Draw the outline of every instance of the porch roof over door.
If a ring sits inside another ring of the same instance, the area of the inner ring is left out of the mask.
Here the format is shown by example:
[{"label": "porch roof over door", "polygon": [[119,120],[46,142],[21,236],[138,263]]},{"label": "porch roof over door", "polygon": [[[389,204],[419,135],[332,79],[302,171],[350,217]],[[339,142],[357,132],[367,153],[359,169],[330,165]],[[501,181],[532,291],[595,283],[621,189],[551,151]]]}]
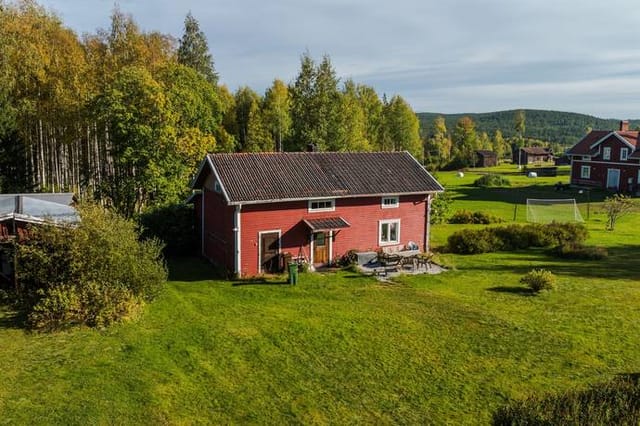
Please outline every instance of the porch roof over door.
[{"label": "porch roof over door", "polygon": [[303,219],[303,222],[313,231],[328,231],[337,229],[341,229],[350,227],[350,224],[346,220],[341,217],[329,217],[331,218],[308,219]]}]

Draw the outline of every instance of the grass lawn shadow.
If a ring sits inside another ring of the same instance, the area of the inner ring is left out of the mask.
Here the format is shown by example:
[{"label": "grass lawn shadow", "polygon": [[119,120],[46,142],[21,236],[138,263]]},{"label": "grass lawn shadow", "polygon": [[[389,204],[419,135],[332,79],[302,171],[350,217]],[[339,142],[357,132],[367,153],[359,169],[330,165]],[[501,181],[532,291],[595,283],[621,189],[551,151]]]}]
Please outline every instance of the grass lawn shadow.
[{"label": "grass lawn shadow", "polygon": [[487,291],[502,293],[506,293],[515,294],[523,296],[534,296],[535,292],[529,288],[517,286],[497,286],[495,287],[487,288]]},{"label": "grass lawn shadow", "polygon": [[236,287],[237,286],[250,286],[254,285],[269,286],[274,286],[289,285],[288,280],[286,279],[282,281],[280,280],[274,281],[276,280],[268,280],[263,277],[258,277],[256,278],[249,278],[240,280],[236,280],[232,281],[232,286]]},{"label": "grass lawn shadow", "polygon": [[13,310],[13,309],[6,305],[0,305],[0,329],[26,329],[26,318],[21,312]]},{"label": "grass lawn shadow", "polygon": [[226,279],[224,272],[205,260],[197,257],[176,257],[167,259],[167,265],[169,273],[169,281],[180,281],[187,282],[202,281],[216,279]]}]

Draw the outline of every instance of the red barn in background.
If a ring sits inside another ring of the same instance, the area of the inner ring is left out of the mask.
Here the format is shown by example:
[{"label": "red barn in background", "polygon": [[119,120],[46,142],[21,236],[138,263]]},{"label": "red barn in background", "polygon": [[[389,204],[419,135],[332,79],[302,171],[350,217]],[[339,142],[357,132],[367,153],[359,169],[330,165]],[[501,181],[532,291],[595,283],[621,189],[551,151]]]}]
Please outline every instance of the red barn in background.
[{"label": "red barn in background", "polygon": [[325,152],[290,152],[286,153],[258,153],[210,154],[205,157],[191,186],[194,192],[189,201],[194,203],[201,242],[200,250],[203,256],[238,276],[249,276],[281,270],[286,254],[315,266],[325,265],[350,250],[371,251],[382,249],[391,251],[413,245],[428,250],[428,221],[430,200],[444,188],[408,152],[347,153]]}]

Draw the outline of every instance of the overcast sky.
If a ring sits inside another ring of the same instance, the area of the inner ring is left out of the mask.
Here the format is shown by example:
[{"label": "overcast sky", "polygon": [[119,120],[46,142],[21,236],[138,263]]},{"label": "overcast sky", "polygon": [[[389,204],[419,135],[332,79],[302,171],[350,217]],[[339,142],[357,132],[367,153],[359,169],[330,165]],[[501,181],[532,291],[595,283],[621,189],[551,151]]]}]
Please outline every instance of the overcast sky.
[{"label": "overcast sky", "polygon": [[[191,11],[205,33],[221,79],[232,91],[245,84],[262,94],[276,77],[290,82],[299,70],[300,55],[307,50],[316,59],[328,53],[340,79],[350,78],[372,86],[381,94],[400,94],[419,112],[485,112],[518,108],[548,109],[586,113],[606,118],[640,118],[640,4],[635,0],[366,0],[122,0],[118,2],[121,11],[131,14],[143,30],[155,30],[181,37],[185,15]],[[40,0],[40,4],[57,12],[66,25],[80,33],[108,27],[110,14],[114,7],[113,0]]]}]

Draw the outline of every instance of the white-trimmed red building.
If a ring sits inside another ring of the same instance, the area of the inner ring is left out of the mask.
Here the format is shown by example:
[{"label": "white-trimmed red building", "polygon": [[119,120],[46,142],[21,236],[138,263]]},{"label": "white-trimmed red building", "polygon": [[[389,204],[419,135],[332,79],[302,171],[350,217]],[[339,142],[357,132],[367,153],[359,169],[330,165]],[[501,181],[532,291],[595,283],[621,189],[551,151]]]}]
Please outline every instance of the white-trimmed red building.
[{"label": "white-trimmed red building", "polygon": [[599,130],[592,131],[566,152],[571,157],[571,185],[588,186],[635,194],[638,190],[640,183],[640,147],[638,143],[639,132],[629,130],[629,121],[621,121],[619,130],[615,131]]},{"label": "white-trimmed red building", "polygon": [[406,152],[348,153],[323,152],[297,152],[293,153],[258,153],[210,154],[205,157],[191,186],[194,191],[190,201],[194,203],[203,256],[238,276],[252,276],[281,269],[284,255],[301,258],[315,266],[326,264],[350,250],[374,251],[381,248],[392,250],[405,248],[410,242],[426,251],[428,246],[430,200],[444,189],[413,156]]}]

